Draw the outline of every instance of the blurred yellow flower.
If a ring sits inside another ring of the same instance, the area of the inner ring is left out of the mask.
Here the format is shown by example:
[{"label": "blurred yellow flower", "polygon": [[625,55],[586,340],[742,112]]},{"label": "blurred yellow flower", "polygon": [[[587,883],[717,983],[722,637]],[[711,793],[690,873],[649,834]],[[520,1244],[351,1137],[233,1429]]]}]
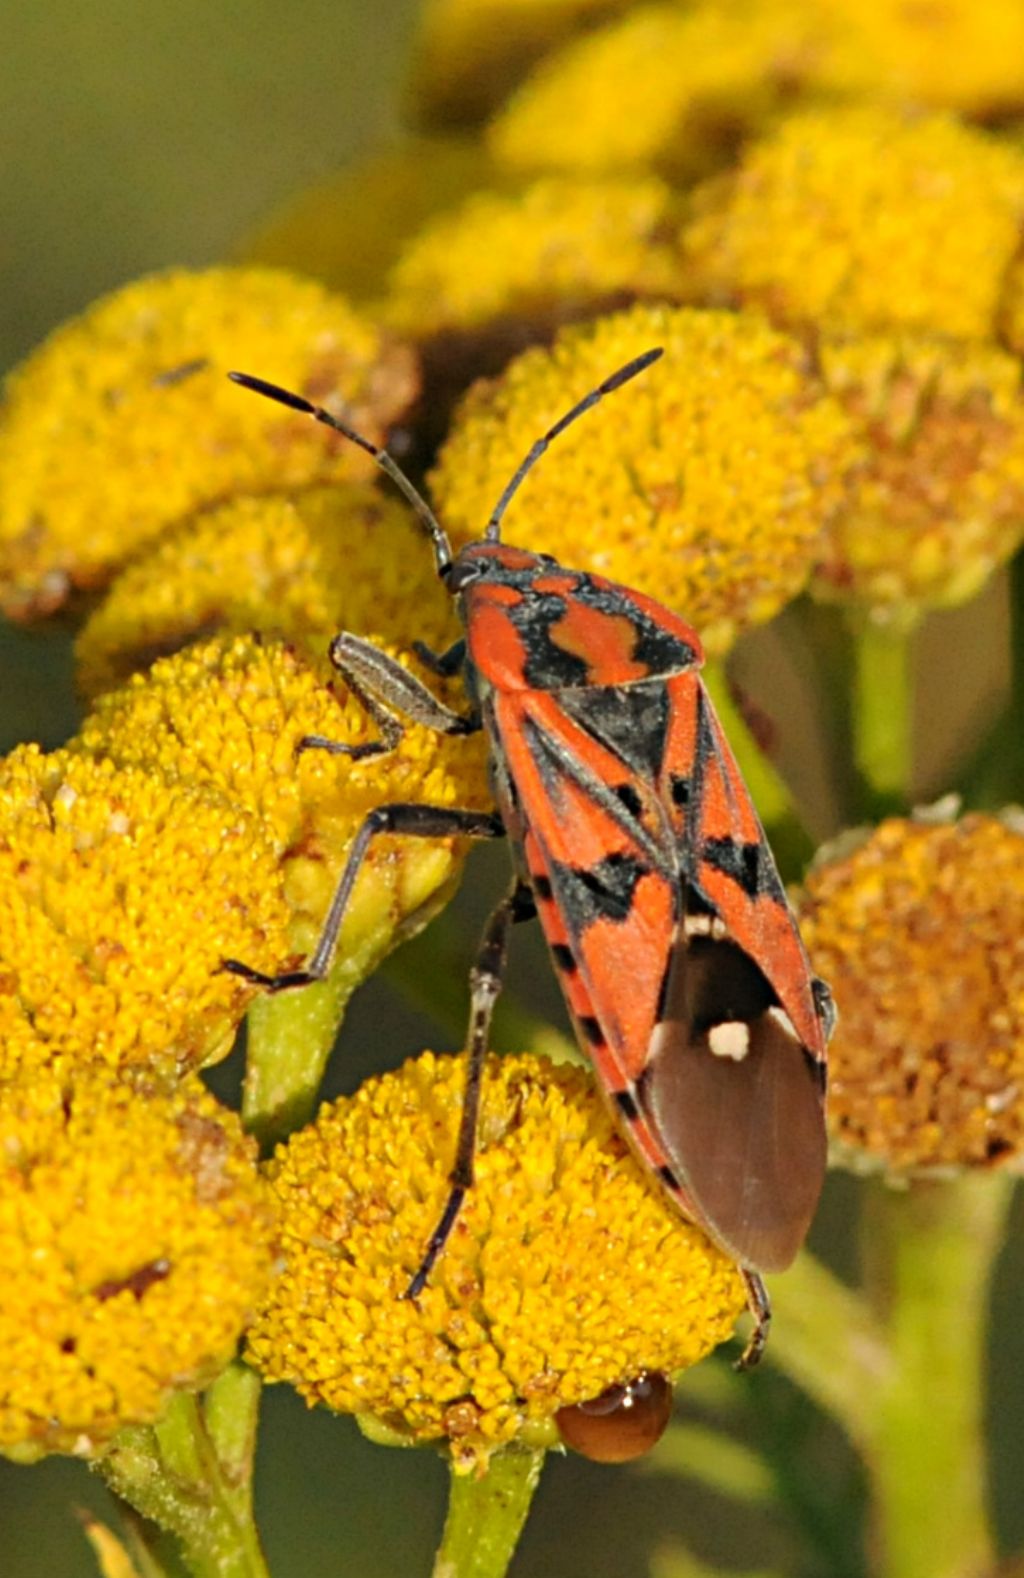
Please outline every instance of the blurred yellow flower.
[{"label": "blurred yellow flower", "polygon": [[853,848],[825,849],[808,877],[798,905],[801,929],[815,968],[829,979],[839,1011],[838,1027],[830,1047],[829,1124],[841,1158],[853,1166],[901,1171],[1019,1163],[1024,1137],[1024,828],[1018,812],[1004,819],[977,814],[955,821],[934,812],[915,820],[889,819]]},{"label": "blurred yellow flower", "polygon": [[390,422],[406,410],[418,388],[411,352],[384,339],[379,330],[313,281],[269,270],[220,268],[198,273],[175,272],[142,280],[119,290],[55,332],[10,379],[0,418],[0,608],[11,617],[27,618],[54,610],[76,589],[105,583],[120,565],[169,526],[214,502],[240,495],[298,488],[311,482],[370,475],[374,463],[359,449],[307,420],[232,386],[224,375],[229,368],[250,368],[327,404],[341,402],[347,418],[372,438],[383,439]]},{"label": "blurred yellow flower", "polygon": [[28,1462],[50,1451],[95,1456],[123,1425],[154,1422],[173,1391],[203,1387],[225,1366],[269,1279],[271,1216],[252,1141],[243,1136],[238,1120],[192,1079],[173,1092],[135,1090],[94,1073],[67,1086],[47,1077],[8,1081],[0,1089],[0,1453]]},{"label": "blurred yellow flower", "polygon": [[569,36],[628,6],[632,0],[426,0],[415,45],[408,98],[414,118],[425,125],[468,125],[480,120],[519,81],[535,60]]},{"label": "blurred yellow flower", "polygon": [[90,695],[122,682],[157,658],[216,631],[278,635],[322,659],[332,636],[342,627],[360,635],[409,642],[415,637],[440,651],[459,635],[451,601],[437,577],[428,541],[405,505],[368,482],[309,489],[297,494],[242,498],[204,513],[169,532],[123,570],[83,628],[76,643],[79,687]]},{"label": "blurred yellow flower", "polygon": [[535,439],[566,409],[625,361],[654,345],[665,347],[663,360],[560,437],[556,448],[532,472],[508,512],[502,531],[508,541],[551,554],[570,567],[599,572],[656,597],[694,623],[712,654],[722,653],[742,628],[768,620],[803,588],[820,550],[824,526],[844,497],[846,475],[856,455],[848,420],[808,371],[801,344],[752,316],[665,307],[639,307],[561,332],[552,350],[533,349],[514,361],[499,380],[473,388],[460,408],[431,480],[441,515],[458,542],[478,535],[504,485]]},{"label": "blurred yellow flower", "polygon": [[875,619],[911,620],[925,608],[960,603],[975,594],[1024,537],[1024,403],[1019,362],[992,346],[923,336],[872,336],[820,342],[818,351],[823,380],[864,432],[866,462],[858,472],[848,505],[832,519],[811,588],[820,599],[852,602],[870,610]]},{"label": "blurred yellow flower", "polygon": [[242,243],[241,254],[250,263],[294,269],[321,280],[357,302],[373,302],[381,295],[386,277],[405,243],[436,215],[460,203],[472,190],[493,184],[496,175],[480,139],[408,138],[349,164],[328,179],[290,199]]},{"label": "blurred yellow flower", "polygon": [[235,978],[216,972],[223,955],[242,956],[272,969],[287,948],[287,916],[276,855],[258,818],[223,794],[64,750],[48,755],[26,745],[0,764],[0,1077],[42,1066],[69,1076],[89,1064],[154,1069],[171,1076],[226,1055],[251,992]]},{"label": "blurred yellow flower", "polygon": [[461,1471],[484,1463],[494,1447],[547,1426],[559,1409],[591,1398],[646,1369],[672,1371],[691,1365],[729,1336],[745,1301],[740,1273],[698,1229],[683,1222],[632,1158],[586,1071],[531,1056],[491,1057],[486,1065],[476,1182],[446,1248],[416,1304],[399,1297],[417,1267],[446,1196],[463,1091],[464,1063],[428,1053],[333,1104],[277,1151],[268,1172],[278,1207],[282,1271],[249,1335],[249,1356],[267,1379],[291,1382],[308,1401],[368,1417],[410,1441],[444,1441]]},{"label": "blurred yellow flower", "polygon": [[735,171],[710,181],[696,192],[682,238],[695,292],[711,302],[760,307],[781,323],[847,331],[917,329],[966,338],[992,335],[1008,268],[1017,249],[1024,210],[1024,154],[944,115],[910,119],[881,108],[858,107],[797,114],[745,153]]}]

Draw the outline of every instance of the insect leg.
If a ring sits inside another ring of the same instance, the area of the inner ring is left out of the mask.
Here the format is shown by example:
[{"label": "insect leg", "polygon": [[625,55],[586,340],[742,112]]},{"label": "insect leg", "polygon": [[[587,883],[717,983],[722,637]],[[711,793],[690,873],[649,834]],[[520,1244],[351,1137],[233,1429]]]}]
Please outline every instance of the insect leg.
[{"label": "insect leg", "polygon": [[372,644],[344,631],[334,638],[329,649],[330,659],[350,690],[366,708],[380,729],[381,739],[353,746],[318,735],[303,736],[297,749],[321,749],[358,760],[386,753],[396,748],[404,732],[402,717],[441,733],[455,735],[476,732],[481,726],[478,717],[459,714],[446,706],[404,666]]},{"label": "insect leg", "polygon": [[373,838],[384,833],[431,838],[459,836],[483,838],[504,836],[504,826],[496,813],[404,803],[395,803],[374,808],[363,821],[349,851],[348,858],[329,907],[317,945],[305,968],[273,975],[266,974],[234,959],[223,960],[221,968],[271,992],[305,985],[325,978],[331,966],[341,927],[356,879]]},{"label": "insect leg", "polygon": [[746,1291],[748,1308],[754,1322],[754,1327],[745,1349],[735,1366],[736,1370],[749,1370],[759,1363],[766,1345],[771,1324],[772,1316],[770,1300],[762,1278],[755,1272],[746,1268],[740,1268]]},{"label": "insect leg", "polygon": [[442,653],[435,653],[425,642],[417,641],[412,642],[413,649],[422,662],[435,673],[443,677],[451,677],[457,673],[465,661],[466,651],[465,639],[461,637]]},{"label": "insect leg", "polygon": [[471,977],[471,1000],[467,1041],[467,1074],[455,1160],[450,1176],[450,1192],[440,1219],[429,1240],[422,1262],[403,1296],[414,1300],[421,1292],[452,1231],[466,1195],[474,1180],[474,1160],[482,1077],[494,1007],[500,992],[507,954],[508,931],[513,924],[533,918],[535,911],[532,893],[527,884],[517,879],[508,894],[501,900],[486,923]]}]

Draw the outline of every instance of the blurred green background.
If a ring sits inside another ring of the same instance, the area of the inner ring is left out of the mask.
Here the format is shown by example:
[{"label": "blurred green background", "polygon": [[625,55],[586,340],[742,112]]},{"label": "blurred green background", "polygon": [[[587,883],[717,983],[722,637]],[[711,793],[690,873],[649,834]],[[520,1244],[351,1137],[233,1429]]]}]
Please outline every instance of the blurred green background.
[{"label": "blurred green background", "polygon": [[[416,0],[227,0],[91,1],[3,0],[2,44],[3,159],[0,163],[0,362],[9,367],[58,321],[129,277],[170,264],[203,264],[223,258],[274,205],[379,141],[394,127]],[[363,1442],[352,1421],[308,1411],[279,1387],[268,1393],[257,1477],[262,1526],[274,1578],[386,1578],[427,1572],[443,1514],[446,1470],[432,1452],[392,1452]],[[514,1571],[523,1578],[644,1578],[654,1552],[679,1537],[718,1563],[796,1571],[795,1549],[778,1514],[744,1513],[677,1478],[555,1459],[550,1462]],[[786,1383],[767,1372],[738,1384],[711,1366],[736,1409],[737,1430],[754,1438],[770,1429],[787,1462],[788,1498],[822,1523],[822,1578],[857,1574],[858,1475],[843,1445]],[[997,584],[981,606],[932,620],[921,650],[934,704],[921,707],[922,792],[940,791],[944,761],[979,734],[998,700],[1004,593]],[[31,1470],[0,1465],[0,1569],[6,1578],[83,1578],[96,1570],[72,1508],[108,1506],[102,1488],[83,1466],[55,1459]],[[75,707],[65,643],[0,627],[0,749],[27,737],[58,745],[73,727]],[[997,1289],[997,1384],[990,1404],[997,1447],[997,1508],[1002,1534],[1009,1545],[1024,1543],[1024,1512],[1018,1488],[1024,1473],[1024,1342],[1018,1310],[1024,1255],[1016,1248],[1004,1260]],[[331,1089],[352,1089],[368,1069],[391,1065],[439,1036],[438,1027],[407,1010],[379,977],[360,994],[346,1026],[344,1064],[334,1070]],[[474,927],[501,879],[502,853],[481,853],[451,925],[454,953],[469,963]],[[842,1266],[854,1190],[833,1178],[813,1242],[827,1258]],[[538,1007],[561,1013],[533,941],[517,947],[511,981]],[[800,731],[786,721],[789,764],[806,786],[815,768],[800,758]],[[739,672],[754,688],[771,644],[746,648]]]}]

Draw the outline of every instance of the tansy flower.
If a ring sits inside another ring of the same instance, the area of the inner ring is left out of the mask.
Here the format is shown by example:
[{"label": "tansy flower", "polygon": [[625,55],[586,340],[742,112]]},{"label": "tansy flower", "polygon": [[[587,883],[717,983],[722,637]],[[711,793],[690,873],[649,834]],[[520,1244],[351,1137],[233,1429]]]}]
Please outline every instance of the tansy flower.
[{"label": "tansy flower", "polygon": [[242,252],[247,261],[297,270],[319,279],[358,302],[375,302],[382,293],[386,277],[406,242],[436,215],[458,204],[474,189],[493,183],[495,174],[480,139],[434,138],[407,138],[352,163],[328,179],[292,198],[243,243]]},{"label": "tansy flower", "polygon": [[695,290],[709,300],[765,308],[775,320],[846,330],[919,329],[967,338],[991,336],[1007,270],[1017,249],[1024,208],[1024,155],[942,115],[910,120],[880,108],[802,112],[746,151],[736,171],[710,181],[693,195],[693,211],[682,236]]},{"label": "tansy flower", "polygon": [[[368,811],[387,801],[485,808],[490,804],[482,736],[445,737],[422,726],[409,726],[395,751],[358,761],[319,750],[296,751],[301,738],[313,734],[356,745],[378,740],[381,732],[363,704],[336,677],[329,685],[326,659],[315,665],[279,643],[250,636],[224,637],[196,645],[155,664],[151,672],[102,697],[71,747],[104,761],[150,774],[171,788],[179,783],[217,795],[255,819],[274,852],[291,916],[288,939],[269,968],[280,968],[311,950],[352,839]],[[466,849],[465,840],[375,838],[346,916],[340,951],[371,966],[401,936],[422,922],[456,881]],[[266,946],[260,950],[263,962],[238,943],[219,952],[266,969]],[[443,683],[418,666],[419,675],[441,693]],[[453,705],[459,700],[454,684],[447,694]],[[390,653],[418,665],[392,646]],[[163,902],[154,894],[158,918]]]},{"label": "tansy flower", "polygon": [[729,1336],[744,1302],[740,1273],[699,1230],[684,1223],[633,1160],[585,1071],[532,1056],[491,1057],[486,1064],[476,1181],[446,1247],[417,1303],[401,1299],[446,1199],[465,1077],[464,1060],[425,1054],[394,1073],[368,1081],[355,1096],[322,1109],[318,1119],[276,1152],[268,1176],[278,1206],[281,1273],[249,1336],[249,1357],[269,1380],[289,1380],[308,1401],[369,1418],[412,1442],[443,1441],[462,1471],[485,1462],[492,1449],[523,1435],[554,1442],[554,1413],[633,1379],[641,1369],[672,1371],[691,1365]]},{"label": "tansy flower", "polygon": [[244,957],[269,969],[287,952],[287,915],[276,854],[259,819],[236,801],[208,787],[189,786],[64,749],[47,756],[27,745],[0,764],[0,1078],[26,1068],[53,1067],[66,1077],[87,1065],[157,1069],[171,1076],[227,1054],[250,992],[240,981],[217,970],[224,955]]},{"label": "tansy flower", "polygon": [[609,14],[625,8],[631,0],[429,0],[423,9],[419,36],[415,44],[409,98],[414,117],[425,124],[471,124],[483,118],[543,53]]},{"label": "tansy flower", "polygon": [[641,7],[544,59],[492,121],[487,140],[497,164],[516,170],[556,169],[592,173],[653,167],[673,179],[687,179],[727,162],[743,135],[760,125],[784,104],[810,63],[808,35],[814,32],[814,12],[789,0],[756,6],[708,0],[693,7],[665,4]]},{"label": "tansy flower", "polygon": [[368,482],[310,489],[297,494],[242,498],[205,513],[171,531],[124,569],[83,628],[76,645],[79,685],[91,695],[119,683],[154,660],[216,630],[280,635],[322,659],[332,636],[342,628],[367,637],[420,639],[439,651],[459,635],[451,601],[438,579],[428,541],[405,505]]},{"label": "tansy flower", "polygon": [[407,248],[392,273],[385,315],[394,328],[422,343],[429,379],[434,363],[459,390],[479,371],[496,371],[514,351],[550,335],[558,323],[637,297],[663,297],[681,293],[680,265],[673,240],[678,208],[668,188],[653,176],[628,180],[543,179],[519,194],[477,193],[456,211],[433,220]]},{"label": "tansy flower", "polygon": [[854,455],[848,421],[807,371],[801,345],[752,317],[665,307],[641,307],[561,332],[552,350],[532,349],[511,364],[500,380],[473,388],[460,408],[432,479],[441,516],[459,541],[477,535],[517,464],[548,425],[616,368],[649,346],[664,346],[664,360],[568,430],[528,478],[506,515],[502,533],[508,541],[553,554],[569,567],[595,571],[657,597],[693,621],[712,653],[724,652],[741,628],[767,620],[802,589],[819,550],[824,524],[843,497],[845,475]]},{"label": "tansy flower", "polygon": [[855,1166],[873,1166],[898,1171],[1012,1163],[1019,1159],[1024,1133],[1024,831],[1018,816],[968,815],[958,822],[932,812],[926,818],[887,820],[854,848],[825,851],[808,877],[799,904],[801,930],[815,969],[829,978],[839,1011],[838,1027],[830,1047],[829,1125],[841,1154]]},{"label": "tansy flower", "polygon": [[267,269],[215,269],[200,273],[177,272],[142,280],[114,293],[57,331],[11,376],[0,418],[0,609],[22,619],[59,607],[74,588],[102,585],[125,560],[175,522],[225,497],[295,488],[320,480],[369,475],[374,463],[361,450],[295,414],[254,398],[227,382],[225,371],[241,365],[342,409],[371,438],[383,439],[390,421],[406,409],[417,389],[411,353],[384,340],[379,331],[316,283]]},{"label": "tansy flower", "polygon": [[1024,536],[1024,409],[1019,362],[993,347],[905,335],[820,342],[819,359],[823,380],[863,429],[866,459],[856,478],[849,503],[831,521],[811,589],[821,598],[856,602],[881,619],[913,619],[922,608],[958,603],[973,595]]},{"label": "tansy flower", "polygon": [[172,1391],[200,1389],[225,1366],[267,1282],[271,1268],[270,1215],[252,1141],[243,1136],[237,1117],[222,1107],[193,1078],[174,1092],[139,1092],[95,1074],[64,1088],[50,1077],[15,1080],[0,1087],[0,1452],[25,1462],[51,1451],[95,1456],[122,1426],[155,1422]]}]

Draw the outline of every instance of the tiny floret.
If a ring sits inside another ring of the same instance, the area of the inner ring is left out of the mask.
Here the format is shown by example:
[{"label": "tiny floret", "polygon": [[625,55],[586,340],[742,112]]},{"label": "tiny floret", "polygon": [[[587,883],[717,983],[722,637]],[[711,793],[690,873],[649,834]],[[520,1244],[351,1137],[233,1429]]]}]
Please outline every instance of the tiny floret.
[{"label": "tiny floret", "polygon": [[553,348],[527,351],[496,381],[473,388],[459,409],[431,480],[440,513],[459,542],[478,536],[505,484],[538,436],[578,399],[628,360],[655,345],[664,347],[663,359],[567,430],[529,476],[507,512],[502,529],[505,540],[552,554],[568,567],[598,572],[657,598],[694,624],[711,653],[724,652],[741,629],[768,620],[803,588],[821,546],[826,522],[845,496],[847,474],[856,453],[848,420],[807,369],[804,347],[759,319],[692,309],[639,307],[561,332]]},{"label": "tiny floret", "polygon": [[249,1337],[249,1356],[268,1379],[290,1381],[309,1402],[372,1417],[410,1441],[446,1443],[459,1469],[481,1464],[493,1449],[645,1370],[675,1371],[693,1364],[730,1335],[745,1298],[739,1271],[698,1229],[685,1223],[633,1160],[586,1071],[533,1056],[491,1057],[486,1064],[476,1181],[446,1247],[417,1302],[401,1299],[445,1202],[463,1091],[464,1061],[426,1054],[330,1106],[275,1154],[268,1175],[279,1208],[281,1273]]},{"label": "tiny floret", "polygon": [[797,910],[814,968],[830,981],[840,1017],[830,1051],[829,1125],[840,1156],[854,1166],[909,1171],[1019,1163],[1024,1141],[1024,833],[1019,814],[1004,819],[975,813],[953,822],[943,815],[885,821],[853,850],[824,851],[809,876]]},{"label": "tiny floret", "polygon": [[53,1451],[92,1458],[122,1426],[152,1423],[174,1390],[196,1390],[211,1381],[230,1359],[271,1271],[271,1217],[252,1142],[243,1135],[238,1119],[191,1079],[172,1094],[153,1089],[143,1092],[94,1073],[67,1086],[47,1077],[9,1081],[0,1088],[0,1452],[26,1462]]}]

